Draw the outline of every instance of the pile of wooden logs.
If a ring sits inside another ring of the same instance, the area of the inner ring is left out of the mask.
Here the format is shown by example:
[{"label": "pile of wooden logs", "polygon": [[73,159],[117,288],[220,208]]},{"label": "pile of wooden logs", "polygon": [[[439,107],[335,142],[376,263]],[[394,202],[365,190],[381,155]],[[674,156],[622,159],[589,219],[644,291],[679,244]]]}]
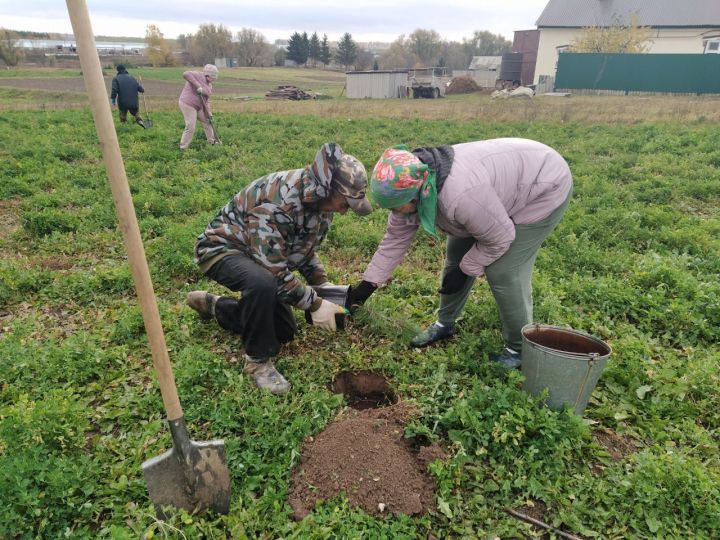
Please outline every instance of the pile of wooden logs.
[{"label": "pile of wooden logs", "polygon": [[312,99],[313,96],[294,86],[290,85],[281,85],[265,94],[267,100],[301,100]]}]

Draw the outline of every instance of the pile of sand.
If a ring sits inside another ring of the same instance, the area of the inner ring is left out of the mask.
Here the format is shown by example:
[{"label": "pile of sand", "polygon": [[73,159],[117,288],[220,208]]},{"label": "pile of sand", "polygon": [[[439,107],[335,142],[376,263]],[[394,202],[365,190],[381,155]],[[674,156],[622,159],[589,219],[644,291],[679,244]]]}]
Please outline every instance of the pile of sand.
[{"label": "pile of sand", "polygon": [[402,402],[387,408],[360,410],[346,409],[321,433],[304,441],[300,464],[293,473],[288,503],[293,507],[295,519],[302,519],[311,511],[317,501],[326,500],[344,492],[352,505],[360,507],[368,514],[379,515],[389,512],[411,515],[424,513],[434,508],[435,485],[427,470],[428,463],[445,457],[440,447],[434,444],[417,448],[411,441],[403,437],[404,424],[408,417],[409,408]]}]

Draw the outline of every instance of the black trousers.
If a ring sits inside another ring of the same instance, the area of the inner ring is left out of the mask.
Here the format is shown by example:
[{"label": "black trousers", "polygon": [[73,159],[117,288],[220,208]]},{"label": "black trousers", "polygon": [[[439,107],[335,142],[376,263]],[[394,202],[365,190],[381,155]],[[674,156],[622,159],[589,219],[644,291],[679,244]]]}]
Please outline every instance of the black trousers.
[{"label": "black trousers", "polygon": [[271,272],[244,255],[229,255],[214,264],[205,275],[233,291],[240,291],[242,295],[241,299],[220,296],[215,307],[215,315],[220,326],[241,336],[247,355],[254,358],[263,358],[276,356],[279,352],[281,344],[291,341],[298,329],[291,308],[277,298],[277,284]]},{"label": "black trousers", "polygon": [[119,117],[121,122],[126,122],[128,110],[136,119],[139,118],[139,110],[137,107],[133,108],[123,108],[119,106]]}]

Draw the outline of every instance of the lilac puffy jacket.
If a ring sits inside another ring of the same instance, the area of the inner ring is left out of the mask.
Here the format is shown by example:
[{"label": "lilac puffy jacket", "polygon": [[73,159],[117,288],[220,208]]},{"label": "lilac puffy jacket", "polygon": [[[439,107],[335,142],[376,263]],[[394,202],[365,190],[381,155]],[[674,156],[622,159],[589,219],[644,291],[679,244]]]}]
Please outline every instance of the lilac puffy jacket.
[{"label": "lilac puffy jacket", "polygon": [[[539,142],[516,138],[503,138],[453,145],[455,154],[451,170],[438,196],[436,226],[452,237],[474,237],[477,241],[461,261],[460,268],[466,274],[478,277],[484,275],[486,267],[501,257],[508,249],[515,237],[515,224],[531,224],[547,217],[567,199],[572,187],[572,176],[566,161],[553,149]],[[363,277],[365,281],[377,284],[384,284],[405,256],[420,225],[416,214],[410,216],[396,215],[390,212],[387,231]]]}]

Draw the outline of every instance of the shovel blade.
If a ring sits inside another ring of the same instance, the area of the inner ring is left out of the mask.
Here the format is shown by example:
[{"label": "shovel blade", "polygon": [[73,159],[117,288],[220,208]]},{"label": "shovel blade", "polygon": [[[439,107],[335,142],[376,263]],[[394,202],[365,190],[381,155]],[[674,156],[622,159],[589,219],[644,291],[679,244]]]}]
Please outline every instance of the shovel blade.
[{"label": "shovel blade", "polygon": [[143,120],[143,125],[145,129],[149,129],[150,128],[154,125],[152,120],[147,118]]},{"label": "shovel blade", "polygon": [[161,518],[165,517],[161,507],[170,506],[184,509],[191,513],[199,513],[209,510],[217,513],[228,514],[230,505],[230,481],[224,442],[220,440],[206,442],[190,441],[190,447],[186,449],[183,455],[174,448],[159,456],[150,459],[141,464],[150,496]]}]

